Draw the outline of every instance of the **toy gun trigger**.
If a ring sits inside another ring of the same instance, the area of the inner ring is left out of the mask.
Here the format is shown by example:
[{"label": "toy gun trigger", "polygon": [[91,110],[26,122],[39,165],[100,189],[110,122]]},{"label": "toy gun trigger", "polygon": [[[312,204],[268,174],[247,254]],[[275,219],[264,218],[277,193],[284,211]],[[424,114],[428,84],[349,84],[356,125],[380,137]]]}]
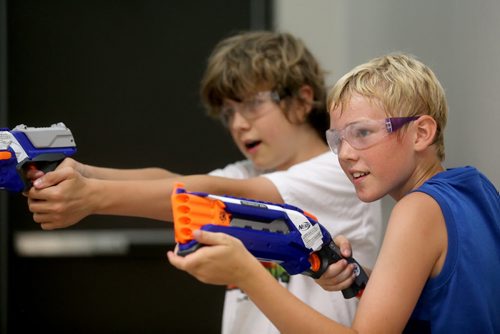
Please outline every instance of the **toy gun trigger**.
[{"label": "toy gun trigger", "polygon": [[[322,262],[323,262],[319,256],[316,252],[313,253],[311,253],[308,259],[311,265],[310,269],[308,270],[312,273],[308,276],[310,276],[314,278],[319,278],[321,275],[326,270],[322,269]],[[320,276],[316,277],[315,276],[319,275]],[[318,273],[322,272],[321,273],[321,274]]]},{"label": "toy gun trigger", "polygon": [[10,160],[12,157],[12,153],[10,151],[6,150],[2,150],[1,152],[0,150],[0,160]]},{"label": "toy gun trigger", "polygon": [[355,265],[354,273],[356,277],[352,285],[342,291],[344,298],[349,299],[355,297],[360,297],[368,281],[368,276],[359,263],[352,257],[346,258],[342,256],[339,247],[331,240],[329,244],[324,246],[319,250],[312,253],[309,257],[309,261],[311,264],[311,268],[302,274],[307,275],[315,279],[319,278],[327,269],[329,265],[345,258],[348,263]]},{"label": "toy gun trigger", "polygon": [[55,170],[60,163],[64,160],[66,156],[61,153],[48,153],[44,154],[40,154],[31,160],[27,158],[16,165],[16,169],[24,184],[24,188],[23,191],[28,191],[32,186],[32,181],[28,177],[28,172],[34,170],[39,170],[45,173]]}]

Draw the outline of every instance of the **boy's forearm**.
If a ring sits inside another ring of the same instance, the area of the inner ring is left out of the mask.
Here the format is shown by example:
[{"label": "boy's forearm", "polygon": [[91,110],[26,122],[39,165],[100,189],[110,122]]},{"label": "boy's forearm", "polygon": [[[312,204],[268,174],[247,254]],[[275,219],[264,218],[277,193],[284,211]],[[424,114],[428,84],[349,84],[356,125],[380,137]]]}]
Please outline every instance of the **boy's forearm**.
[{"label": "boy's forearm", "polygon": [[120,169],[100,167],[88,165],[83,165],[83,175],[87,177],[105,180],[148,180],[165,178],[176,177],[180,175],[169,171],[165,169],[155,167],[135,169]]},{"label": "boy's forearm", "polygon": [[89,179],[91,186],[88,198],[92,203],[92,214],[99,214],[144,217],[164,221],[172,221],[172,209],[170,196],[176,183],[181,182],[190,190],[211,193],[221,195],[227,194],[276,202],[279,194],[267,179],[258,180],[254,188],[250,187],[246,181],[206,175],[191,175],[187,176],[180,176],[158,179],[126,180],[115,180]]},{"label": "boy's forearm", "polygon": [[171,221],[172,217],[170,198],[173,180],[164,178],[156,180],[104,180],[94,179],[90,180],[92,194],[90,199],[92,208],[92,214],[127,216],[141,217],[164,221]]},{"label": "boy's forearm", "polygon": [[92,214],[127,216],[131,216],[147,218],[163,221],[172,221],[171,199],[170,198],[174,185],[178,182],[185,182],[197,191],[217,192],[219,187],[218,182],[214,182],[213,177],[202,175],[183,176],[157,179],[127,180],[115,180],[89,179],[90,186],[88,199],[91,201]]},{"label": "boy's forearm", "polygon": [[[304,303],[292,294],[281,285],[261,266],[260,270],[256,267],[252,270],[252,274],[246,275],[247,279],[242,282],[238,285],[270,320],[274,323],[281,333],[355,333],[355,331],[335,322],[316,311]],[[275,302],[279,299],[279,303]]]}]

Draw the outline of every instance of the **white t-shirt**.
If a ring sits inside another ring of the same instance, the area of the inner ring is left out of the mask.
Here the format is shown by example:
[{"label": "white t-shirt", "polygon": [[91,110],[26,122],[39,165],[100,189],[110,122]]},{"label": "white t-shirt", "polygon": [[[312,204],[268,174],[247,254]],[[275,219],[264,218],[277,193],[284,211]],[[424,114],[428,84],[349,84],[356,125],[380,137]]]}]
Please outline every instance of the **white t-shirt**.
[{"label": "white t-shirt", "polygon": [[[325,226],[333,236],[340,234],[345,235],[351,243],[354,257],[361,265],[372,268],[378,253],[383,233],[382,215],[380,202],[364,203],[357,198],[354,187],[342,170],[335,155],[327,152],[307,161],[293,166],[289,170],[262,174],[255,170],[250,161],[241,161],[213,171],[209,175],[243,179],[261,175],[271,180],[278,190],[285,203],[296,206],[315,215],[321,224]],[[270,271],[288,290],[307,304],[323,314],[345,325],[351,325],[358,302],[357,298],[344,299],[341,292],[327,292],[314,282],[312,278],[302,275],[287,276],[280,267]],[[225,298],[222,334],[245,333],[253,334],[280,333],[275,327],[242,291],[234,287],[228,287]]]}]

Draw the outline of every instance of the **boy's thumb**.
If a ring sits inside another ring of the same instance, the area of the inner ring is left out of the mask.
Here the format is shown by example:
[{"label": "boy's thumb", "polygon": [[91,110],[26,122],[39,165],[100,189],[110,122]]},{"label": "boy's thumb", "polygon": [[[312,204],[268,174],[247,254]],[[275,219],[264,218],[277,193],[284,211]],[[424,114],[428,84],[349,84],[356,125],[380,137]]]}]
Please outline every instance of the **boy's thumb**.
[{"label": "boy's thumb", "polygon": [[223,243],[224,240],[226,236],[224,233],[219,233],[211,232],[200,230],[196,230],[192,232],[194,237],[199,243],[207,245],[214,245]]},{"label": "boy's thumb", "polygon": [[33,181],[33,186],[37,189],[41,189],[49,187],[57,184],[68,178],[69,178],[70,173],[70,169],[68,168],[63,168],[56,171],[49,172],[37,179]]}]

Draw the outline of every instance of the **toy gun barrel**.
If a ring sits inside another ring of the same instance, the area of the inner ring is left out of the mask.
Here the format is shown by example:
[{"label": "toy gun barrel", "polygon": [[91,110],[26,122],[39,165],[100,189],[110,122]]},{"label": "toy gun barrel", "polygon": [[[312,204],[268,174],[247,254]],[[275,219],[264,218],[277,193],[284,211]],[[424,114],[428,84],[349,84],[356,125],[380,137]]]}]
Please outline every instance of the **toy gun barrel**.
[{"label": "toy gun barrel", "polygon": [[[302,274],[318,278],[324,273],[330,264],[344,258],[328,232],[317,220],[313,215],[293,206],[285,204],[277,204],[241,198],[222,196],[217,196],[205,193],[189,193],[179,185],[172,192],[172,202],[175,237],[179,245],[178,254],[183,256],[193,252],[202,246],[193,237],[193,231],[199,229],[212,232],[220,232],[228,234],[241,240],[249,252],[262,261],[278,263],[291,275]],[[345,298],[351,298],[360,295],[366,285],[368,277],[361,267],[351,256],[347,261],[355,264],[357,277],[352,286],[342,291]]]},{"label": "toy gun barrel", "polygon": [[62,123],[53,124],[49,127],[28,127],[25,125],[18,125],[13,130],[5,129],[0,129],[0,189],[6,189],[10,191],[17,192],[29,189],[31,183],[27,176],[27,172],[31,169],[36,169],[46,172],[52,171],[63,161],[65,157],[73,155],[76,151],[76,143],[70,130]]}]

